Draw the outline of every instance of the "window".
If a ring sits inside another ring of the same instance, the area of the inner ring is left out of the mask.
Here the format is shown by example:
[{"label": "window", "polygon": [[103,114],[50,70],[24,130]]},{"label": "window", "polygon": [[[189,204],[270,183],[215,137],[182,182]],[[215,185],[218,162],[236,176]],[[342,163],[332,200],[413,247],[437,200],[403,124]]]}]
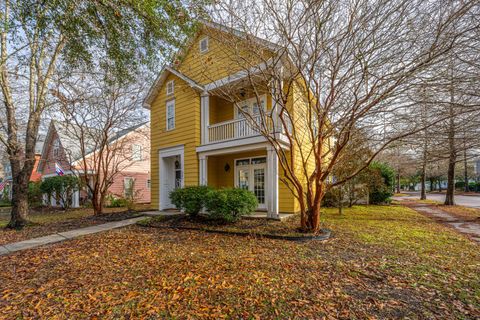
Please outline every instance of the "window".
[{"label": "window", "polygon": [[175,101],[173,100],[166,102],[166,126],[167,130],[171,130],[175,128]]},{"label": "window", "polygon": [[172,81],[168,81],[166,87],[166,94],[169,95],[173,95],[174,93],[174,80],[170,80]]},{"label": "window", "polygon": [[125,198],[130,199],[132,199],[134,195],[134,178],[130,177],[126,177],[125,179],[124,177],[124,194]]},{"label": "window", "polygon": [[54,141],[53,148],[53,153],[54,157],[58,157],[60,153],[60,146],[61,148],[60,140],[58,138]]},{"label": "window", "polygon": [[200,47],[200,53],[206,53],[208,50],[208,37],[207,37],[200,39],[200,44],[199,49]]},{"label": "window", "polygon": [[266,112],[266,109],[265,104],[266,98],[265,96],[261,96],[260,98],[259,96],[260,103],[260,107],[259,105],[256,97],[245,100],[238,103],[238,108],[236,108],[236,115],[237,119],[241,119],[245,118],[245,114],[249,114],[253,117],[261,116],[262,112]]},{"label": "window", "polygon": [[148,179],[146,183],[148,189],[151,189],[151,179]]},{"label": "window", "polygon": [[142,146],[137,144],[133,144],[132,147],[132,160],[137,161],[141,161],[142,159]]}]

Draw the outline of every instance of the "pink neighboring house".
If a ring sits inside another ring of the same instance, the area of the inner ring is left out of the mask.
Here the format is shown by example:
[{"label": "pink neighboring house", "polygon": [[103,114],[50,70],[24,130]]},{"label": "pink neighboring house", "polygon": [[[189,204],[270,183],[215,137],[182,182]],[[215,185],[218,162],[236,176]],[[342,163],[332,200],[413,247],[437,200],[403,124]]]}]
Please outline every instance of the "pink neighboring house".
[{"label": "pink neighboring house", "polygon": [[[138,203],[150,203],[150,141],[149,143],[150,129],[148,123],[143,123],[118,132],[116,136],[111,141],[112,144],[125,138],[126,143],[122,144],[124,150],[125,157],[122,161],[122,166],[123,170],[116,175],[112,184],[109,188],[109,192],[116,197],[124,197],[129,184],[134,180],[134,191]],[[81,167],[81,157],[80,144],[73,139],[63,123],[52,120],[49,127],[43,148],[40,162],[37,169],[42,175],[42,179],[57,175],[56,168],[56,164],[62,169],[65,175],[76,174]],[[75,193],[73,201],[73,207],[77,207],[84,204],[88,200],[89,196],[87,190],[82,190]],[[56,199],[45,200],[54,206],[57,206]]]}]

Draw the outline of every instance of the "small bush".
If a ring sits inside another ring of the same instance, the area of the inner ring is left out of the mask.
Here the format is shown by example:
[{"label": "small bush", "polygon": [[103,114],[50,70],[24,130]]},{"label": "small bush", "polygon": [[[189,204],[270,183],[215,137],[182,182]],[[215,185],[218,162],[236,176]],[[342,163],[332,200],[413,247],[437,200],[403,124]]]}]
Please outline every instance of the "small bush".
[{"label": "small bush", "polygon": [[28,198],[29,206],[32,207],[39,207],[41,206],[43,201],[42,197],[41,182],[29,182],[28,187]]},{"label": "small bush", "polygon": [[387,164],[378,162],[373,162],[368,169],[370,178],[367,183],[369,188],[369,204],[379,204],[390,203],[393,195],[393,188],[395,173],[394,169]]},{"label": "small bush", "polygon": [[207,186],[189,186],[191,187],[180,188],[173,190],[169,195],[171,202],[179,209],[184,211],[191,216],[197,216],[198,214],[206,204],[206,200],[210,192],[213,192],[213,189]]},{"label": "small bush", "polygon": [[241,215],[246,215],[254,212],[258,205],[258,201],[253,193],[247,190],[236,188],[231,189],[223,189],[210,192],[208,194],[206,205],[207,210],[212,218],[224,221],[225,222],[234,222],[240,219]]},{"label": "small bush", "polygon": [[108,195],[106,200],[107,204],[107,207],[111,208],[115,208],[126,207],[127,205],[127,200],[123,198],[119,197],[115,197],[115,196],[111,194],[109,195]]}]

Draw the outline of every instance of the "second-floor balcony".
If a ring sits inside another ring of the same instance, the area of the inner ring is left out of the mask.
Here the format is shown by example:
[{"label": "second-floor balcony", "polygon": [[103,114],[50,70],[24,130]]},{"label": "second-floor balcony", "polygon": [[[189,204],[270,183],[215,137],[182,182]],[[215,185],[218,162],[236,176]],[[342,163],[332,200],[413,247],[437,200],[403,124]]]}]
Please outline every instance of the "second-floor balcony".
[{"label": "second-floor balcony", "polygon": [[210,150],[232,146],[245,145],[258,143],[266,140],[265,135],[273,135],[286,141],[283,126],[275,113],[276,111],[273,107],[274,103],[269,95],[266,94],[257,98],[248,98],[235,104],[220,97],[212,95],[202,97],[202,145],[201,150],[206,149]]}]

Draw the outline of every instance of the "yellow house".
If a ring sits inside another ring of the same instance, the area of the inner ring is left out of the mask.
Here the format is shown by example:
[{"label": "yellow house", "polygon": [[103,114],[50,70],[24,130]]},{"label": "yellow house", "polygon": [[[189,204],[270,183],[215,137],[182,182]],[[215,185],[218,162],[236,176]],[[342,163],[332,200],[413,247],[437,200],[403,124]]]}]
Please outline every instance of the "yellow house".
[{"label": "yellow house", "polygon": [[[252,95],[250,88],[245,88],[241,78],[246,78],[246,73],[236,66],[234,55],[218,37],[218,33],[229,34],[241,41],[242,36],[221,25],[205,22],[178,59],[164,68],[151,88],[144,102],[144,107],[149,108],[151,112],[151,195],[152,204],[156,209],[163,210],[173,207],[169,199],[169,192],[177,187],[197,185],[207,185],[218,188],[227,187],[237,187],[251,190],[258,199],[258,211],[266,211],[269,218],[279,218],[279,213],[294,213],[299,211],[299,204],[289,188],[282,181],[283,173],[279,166],[278,155],[267,140],[249,125],[239,108],[247,110],[255,116],[260,108],[264,108],[265,112],[276,112],[275,103],[266,83],[264,93]],[[235,104],[220,94],[226,86],[238,89],[240,100]],[[289,142],[281,131],[274,134],[281,148],[291,153]],[[293,88],[291,108],[298,108],[293,96],[302,94],[301,88]],[[262,69],[262,62],[257,67]]]}]

